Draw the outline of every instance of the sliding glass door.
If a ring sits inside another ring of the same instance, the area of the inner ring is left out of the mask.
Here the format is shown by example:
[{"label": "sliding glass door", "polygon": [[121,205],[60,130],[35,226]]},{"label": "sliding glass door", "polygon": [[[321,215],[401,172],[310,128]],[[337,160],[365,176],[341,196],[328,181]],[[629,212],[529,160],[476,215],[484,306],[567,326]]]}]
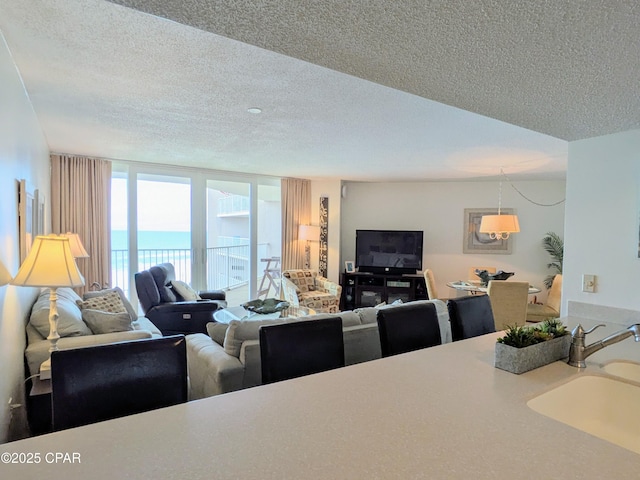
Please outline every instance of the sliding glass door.
[{"label": "sliding glass door", "polygon": [[[276,295],[279,283],[262,278],[267,271],[270,279],[279,279],[279,257],[281,248],[280,195],[279,178],[254,178],[218,172],[201,171],[179,172],[175,169],[127,164],[115,164],[112,182],[112,271],[114,283],[127,292],[129,297],[135,300],[135,288],[131,288],[134,273],[166,261],[175,265],[177,278],[191,284],[197,290],[221,289],[226,291],[229,305],[237,305],[257,296],[260,287],[262,298]],[[265,291],[266,284],[272,287]]]}]

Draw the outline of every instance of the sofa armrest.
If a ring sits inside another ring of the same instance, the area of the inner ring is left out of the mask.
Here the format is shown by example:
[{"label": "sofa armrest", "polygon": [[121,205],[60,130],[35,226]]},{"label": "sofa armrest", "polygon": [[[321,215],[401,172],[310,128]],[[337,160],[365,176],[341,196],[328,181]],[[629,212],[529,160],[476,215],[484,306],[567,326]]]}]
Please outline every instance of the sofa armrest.
[{"label": "sofa armrest", "polygon": [[200,301],[192,301],[174,302],[164,303],[151,308],[150,311],[166,313],[185,313],[208,312],[213,312],[219,309],[221,305],[220,301],[216,300],[204,300]]},{"label": "sofa armrest", "polygon": [[[63,350],[92,346],[108,344],[119,342],[151,338],[154,336],[150,330],[132,330],[131,331],[115,332],[102,334],[68,337],[60,338],[57,343],[58,349]],[[42,363],[49,358],[49,351],[50,343],[47,339],[29,344],[25,351],[25,355],[31,375],[38,373]]]},{"label": "sofa armrest", "polygon": [[339,298],[342,290],[342,286],[327,279],[323,277],[318,276],[315,280],[316,288],[321,291],[331,294]]},{"label": "sofa armrest", "polygon": [[198,333],[186,336],[187,346],[187,364],[190,383],[190,400],[197,399],[238,390],[242,388],[244,368],[239,359],[226,353],[223,347],[204,334]]},{"label": "sofa armrest", "polygon": [[202,299],[215,300],[219,300],[223,301],[226,300],[226,294],[224,290],[215,290],[211,291],[199,291],[198,294]]}]

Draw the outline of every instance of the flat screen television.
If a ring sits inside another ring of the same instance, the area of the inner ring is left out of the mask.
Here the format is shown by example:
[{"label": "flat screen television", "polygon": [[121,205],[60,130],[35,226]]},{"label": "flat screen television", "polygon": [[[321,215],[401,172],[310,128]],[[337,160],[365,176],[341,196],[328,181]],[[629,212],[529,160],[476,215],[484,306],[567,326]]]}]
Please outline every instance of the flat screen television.
[{"label": "flat screen television", "polygon": [[423,231],[385,230],[356,230],[356,266],[360,272],[400,274],[409,273],[415,273],[422,268],[423,242]]}]

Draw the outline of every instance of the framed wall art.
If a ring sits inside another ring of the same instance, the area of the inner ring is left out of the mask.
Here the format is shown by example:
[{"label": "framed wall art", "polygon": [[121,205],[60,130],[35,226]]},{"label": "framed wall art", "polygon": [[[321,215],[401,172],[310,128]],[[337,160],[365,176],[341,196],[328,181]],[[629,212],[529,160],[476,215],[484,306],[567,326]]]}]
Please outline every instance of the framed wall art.
[{"label": "framed wall art", "polygon": [[[512,248],[512,237],[505,240],[499,239],[491,239],[488,234],[479,232],[480,223],[483,215],[497,215],[499,210],[488,208],[470,208],[464,210],[463,250],[463,254],[511,254]],[[501,208],[501,214],[514,214],[513,209]]]},{"label": "framed wall art", "polygon": [[36,208],[35,206],[34,195],[27,190],[26,180],[22,179],[18,181],[18,223],[19,239],[20,259],[20,263],[24,262],[30,250],[34,236],[34,219]]}]

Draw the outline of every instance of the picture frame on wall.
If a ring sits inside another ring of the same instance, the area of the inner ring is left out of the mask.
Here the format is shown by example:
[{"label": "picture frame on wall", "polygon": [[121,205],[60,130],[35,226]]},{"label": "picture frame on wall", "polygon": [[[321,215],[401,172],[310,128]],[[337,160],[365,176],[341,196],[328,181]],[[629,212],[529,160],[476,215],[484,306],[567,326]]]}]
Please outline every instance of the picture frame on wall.
[{"label": "picture frame on wall", "polygon": [[[487,215],[498,215],[498,208],[468,208],[464,209],[463,254],[511,254],[512,250],[512,238],[504,239],[491,239],[488,233],[479,233],[482,216]],[[510,215],[514,214],[514,209],[506,208],[502,208],[500,213]]]},{"label": "picture frame on wall", "polygon": [[34,236],[34,218],[36,209],[34,195],[28,191],[27,187],[26,180],[22,179],[18,181],[18,223],[19,239],[20,259],[20,263],[24,262],[30,250]]},{"label": "picture frame on wall", "polygon": [[345,261],[345,272],[348,273],[355,273],[355,266],[354,261]]}]

